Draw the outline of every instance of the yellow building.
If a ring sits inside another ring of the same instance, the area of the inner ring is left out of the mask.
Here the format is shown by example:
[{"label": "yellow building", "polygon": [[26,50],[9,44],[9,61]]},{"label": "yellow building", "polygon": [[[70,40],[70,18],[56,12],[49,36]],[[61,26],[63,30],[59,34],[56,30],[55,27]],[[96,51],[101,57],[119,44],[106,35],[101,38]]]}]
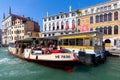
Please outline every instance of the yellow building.
[{"label": "yellow building", "polygon": [[76,23],[77,25],[77,31],[79,32],[83,32],[92,31],[96,30],[103,33],[104,35],[103,40],[105,43],[106,49],[120,48],[120,5],[119,7],[120,3],[120,0],[111,0],[104,3],[98,4],[97,5],[88,7],[89,8],[80,9],[81,13],[79,14],[78,14]]}]

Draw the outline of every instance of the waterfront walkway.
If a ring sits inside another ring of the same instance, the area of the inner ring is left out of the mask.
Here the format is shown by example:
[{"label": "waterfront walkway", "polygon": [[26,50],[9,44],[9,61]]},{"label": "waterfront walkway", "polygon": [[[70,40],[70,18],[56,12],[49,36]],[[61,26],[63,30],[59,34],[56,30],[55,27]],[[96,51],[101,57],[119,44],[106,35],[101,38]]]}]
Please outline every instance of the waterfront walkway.
[{"label": "waterfront walkway", "polygon": [[108,50],[110,54],[112,54],[114,56],[119,56],[120,58],[120,49],[112,49]]}]

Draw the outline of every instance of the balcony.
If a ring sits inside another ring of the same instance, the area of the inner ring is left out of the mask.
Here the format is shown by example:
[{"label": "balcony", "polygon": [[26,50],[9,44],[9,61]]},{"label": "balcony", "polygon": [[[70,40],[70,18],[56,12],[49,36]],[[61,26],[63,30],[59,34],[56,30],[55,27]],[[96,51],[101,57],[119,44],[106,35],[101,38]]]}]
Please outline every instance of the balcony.
[{"label": "balcony", "polygon": [[38,38],[38,36],[34,36],[26,35],[25,34],[24,39],[36,38]]},{"label": "balcony", "polygon": [[77,29],[72,30],[71,28],[67,30],[64,29],[60,30],[62,29],[57,30],[53,30],[49,31],[48,30],[41,33],[45,34],[43,33],[50,33],[63,32],[75,32],[76,30]]},{"label": "balcony", "polygon": [[3,38],[7,38],[7,35],[4,35]]},{"label": "balcony", "polygon": [[33,37],[29,35],[25,35],[24,37],[25,39],[28,38]]}]

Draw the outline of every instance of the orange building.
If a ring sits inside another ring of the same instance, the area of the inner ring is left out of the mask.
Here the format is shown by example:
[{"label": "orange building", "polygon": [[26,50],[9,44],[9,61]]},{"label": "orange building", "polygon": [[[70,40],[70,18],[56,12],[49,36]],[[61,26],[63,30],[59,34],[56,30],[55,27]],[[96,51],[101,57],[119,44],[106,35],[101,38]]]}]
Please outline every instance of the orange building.
[{"label": "orange building", "polygon": [[39,27],[40,28],[39,24],[37,24],[39,23],[33,20],[29,17],[26,17],[14,14],[11,13],[11,8],[9,8],[9,14],[6,18],[4,13],[4,16],[3,14],[2,27],[2,43],[3,45],[7,45],[11,42],[13,42],[17,40],[24,39],[25,35],[27,35],[27,32],[39,32],[40,31]]}]

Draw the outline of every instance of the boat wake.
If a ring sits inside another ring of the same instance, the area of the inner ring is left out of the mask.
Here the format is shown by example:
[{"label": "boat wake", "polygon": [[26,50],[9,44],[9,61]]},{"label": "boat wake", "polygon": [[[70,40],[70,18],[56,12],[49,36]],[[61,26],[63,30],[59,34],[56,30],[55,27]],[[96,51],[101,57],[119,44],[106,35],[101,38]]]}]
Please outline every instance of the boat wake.
[{"label": "boat wake", "polygon": [[5,49],[6,50],[2,50],[6,52],[9,50]]},{"label": "boat wake", "polygon": [[[36,73],[39,71],[34,71],[26,70],[22,71],[18,70],[13,70],[9,71],[8,69],[8,71],[1,73],[0,72],[0,77],[6,76],[15,77],[19,77],[20,75],[24,75],[22,74],[26,75],[38,74]],[[27,74],[25,74],[24,73],[25,73]]]},{"label": "boat wake", "polygon": [[21,63],[22,60],[15,58],[16,59],[4,58],[2,59],[0,59],[0,64],[17,64]]},{"label": "boat wake", "polygon": [[8,53],[7,49],[0,49],[0,54],[3,54]]},{"label": "boat wake", "polygon": [[7,58],[2,58],[4,59],[0,59],[0,64],[2,64],[8,62],[10,60]]}]

